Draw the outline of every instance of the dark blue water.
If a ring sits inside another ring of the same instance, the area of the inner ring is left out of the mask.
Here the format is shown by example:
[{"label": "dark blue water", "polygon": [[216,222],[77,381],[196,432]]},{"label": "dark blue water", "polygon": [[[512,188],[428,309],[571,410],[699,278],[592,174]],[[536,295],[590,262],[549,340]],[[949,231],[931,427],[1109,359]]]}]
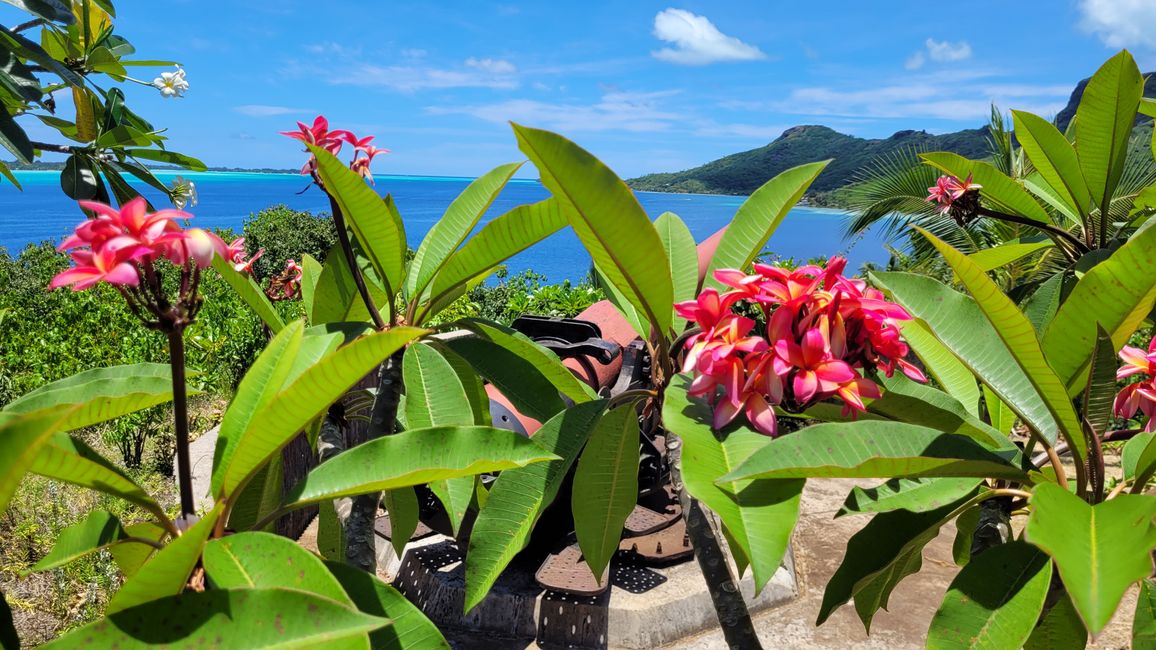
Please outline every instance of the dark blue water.
[{"label": "dark blue water", "polygon": [[[252,214],[273,204],[285,204],[294,209],[328,212],[328,201],[316,188],[297,194],[308,185],[304,177],[293,175],[206,172],[182,174],[196,183],[200,204],[192,210],[195,226],[208,228],[227,227],[240,232],[245,220]],[[28,243],[50,240],[58,243],[83,216],[60,189],[58,172],[17,172],[23,192],[6,181],[0,184],[0,245],[14,254]],[[866,261],[885,262],[888,256],[879,239],[869,234],[854,244],[841,238],[841,212],[811,208],[794,208],[777,230],[768,246],[776,255],[801,259],[846,254],[853,270]],[[456,196],[468,185],[469,179],[401,176],[378,176],[377,191],[392,194],[404,220],[410,247],[417,248],[422,238]],[[699,242],[729,222],[745,197],[651,193],[638,193],[639,200],[652,219],[666,210],[677,213],[686,223]],[[509,261],[511,272],[530,269],[545,275],[552,281],[584,278],[590,264],[589,257],[574,234],[568,228]],[[504,189],[486,217],[494,217],[516,206],[545,199],[549,192],[536,181],[514,180]],[[157,207],[168,204],[151,188],[143,189]],[[157,175],[168,184],[176,174],[163,172]]]}]

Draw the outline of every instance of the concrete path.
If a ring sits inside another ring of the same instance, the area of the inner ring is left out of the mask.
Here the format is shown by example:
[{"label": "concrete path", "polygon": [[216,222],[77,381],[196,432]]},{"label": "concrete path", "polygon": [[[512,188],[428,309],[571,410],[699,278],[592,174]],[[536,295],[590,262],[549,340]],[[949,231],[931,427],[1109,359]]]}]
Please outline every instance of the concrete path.
[{"label": "concrete path", "polygon": [[[210,495],[214,451],[218,438],[219,426],[214,426],[190,443],[190,460],[193,489],[197,512],[203,513],[212,507],[213,501]],[[176,464],[174,456],[174,468]]]}]

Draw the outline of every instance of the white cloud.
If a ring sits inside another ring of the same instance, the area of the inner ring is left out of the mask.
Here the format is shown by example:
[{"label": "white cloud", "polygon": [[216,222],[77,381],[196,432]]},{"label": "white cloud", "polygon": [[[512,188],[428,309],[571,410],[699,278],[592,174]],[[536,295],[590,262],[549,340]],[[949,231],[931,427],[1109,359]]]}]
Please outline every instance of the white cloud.
[{"label": "white cloud", "polygon": [[508,75],[516,72],[516,67],[507,60],[486,58],[480,59],[471,57],[465,60],[465,66],[498,75]]},{"label": "white cloud", "polygon": [[738,123],[720,123],[708,122],[699,126],[695,134],[700,136],[715,137],[732,137],[769,141],[776,139],[789,127],[781,125],[761,125]]},{"label": "white cloud", "polygon": [[972,53],[971,46],[965,41],[961,41],[957,43],[953,43],[946,41],[937,41],[932,38],[928,38],[925,43],[929,56],[933,61],[940,62],[952,62],[965,60],[971,57]]},{"label": "white cloud", "polygon": [[675,45],[651,52],[655,58],[672,63],[688,65],[702,65],[716,62],[757,60],[767,58],[761,50],[738,39],[724,34],[707,18],[681,9],[668,8],[656,14],[654,25],[654,34],[658,39]]},{"label": "white cloud", "polygon": [[425,108],[427,113],[441,115],[464,114],[489,122],[504,123],[511,120],[535,126],[549,128],[565,132],[613,131],[650,132],[667,130],[685,117],[664,107],[664,100],[680,91],[667,91],[638,93],[615,91],[604,93],[600,100],[592,104],[566,103],[552,103],[526,99],[518,99],[489,104],[460,106],[433,106]]},{"label": "white cloud", "polygon": [[271,105],[250,104],[246,105],[235,106],[233,110],[238,113],[252,117],[267,117],[284,115],[289,114],[301,114],[314,112],[310,109],[296,108],[283,106]]},{"label": "white cloud", "polygon": [[925,62],[925,58],[922,51],[918,51],[911,55],[905,62],[905,69],[910,70],[916,70],[922,67]]},{"label": "white cloud", "polygon": [[1082,17],[1080,24],[1081,28],[1100,37],[1106,45],[1116,48],[1136,45],[1156,48],[1156,3],[1151,0],[1080,0],[1078,7]]}]

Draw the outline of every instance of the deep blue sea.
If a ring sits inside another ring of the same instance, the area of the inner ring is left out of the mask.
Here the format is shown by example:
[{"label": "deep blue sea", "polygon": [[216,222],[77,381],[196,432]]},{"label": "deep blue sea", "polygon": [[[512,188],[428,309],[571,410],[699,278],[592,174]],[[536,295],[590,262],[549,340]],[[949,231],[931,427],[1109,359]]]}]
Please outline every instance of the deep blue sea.
[{"label": "deep blue sea", "polygon": [[[228,227],[239,233],[248,216],[270,205],[283,204],[295,209],[328,212],[328,201],[316,187],[300,193],[307,185],[307,178],[295,175],[223,172],[182,173],[197,186],[199,205],[191,210],[196,226],[209,228]],[[23,187],[21,192],[6,180],[0,183],[0,246],[14,254],[29,243],[47,240],[60,241],[83,216],[60,189],[58,171],[15,172]],[[795,208],[778,228],[768,246],[778,256],[802,259],[839,253],[849,256],[851,270],[867,261],[886,262],[888,255],[877,237],[869,234],[855,243],[843,240],[841,227],[844,215],[837,211],[813,208]],[[410,247],[415,247],[456,196],[467,186],[471,179],[456,178],[377,175],[376,190],[392,194],[404,220]],[[703,240],[727,223],[746,197],[639,192],[638,198],[652,219],[666,211],[676,212],[687,224],[697,241]],[[591,261],[575,235],[568,228],[509,261],[508,266],[512,272],[529,269],[546,275],[551,281],[580,280],[587,272]],[[505,188],[487,215],[488,219],[521,204],[543,200],[549,193],[537,180],[514,180]],[[157,207],[167,204],[154,189],[145,187],[143,191]],[[178,174],[162,171],[156,175],[167,184]]]}]

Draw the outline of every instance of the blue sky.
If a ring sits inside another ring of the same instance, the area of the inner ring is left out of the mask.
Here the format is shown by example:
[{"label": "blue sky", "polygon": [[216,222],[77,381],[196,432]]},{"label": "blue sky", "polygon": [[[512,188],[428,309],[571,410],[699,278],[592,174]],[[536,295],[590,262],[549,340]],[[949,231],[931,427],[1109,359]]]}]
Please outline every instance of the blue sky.
[{"label": "blue sky", "polygon": [[[132,40],[142,58],[178,60],[185,66],[191,88],[184,99],[162,100],[155,91],[139,86],[126,87],[132,106],[157,125],[167,126],[172,148],[197,156],[211,165],[296,167],[300,149],[275,133],[322,112],[337,126],[372,135],[393,154],[375,162],[376,173],[474,176],[500,163],[520,159],[507,120],[561,131],[607,161],[624,177],[691,167],[723,155],[763,145],[794,124],[821,124],[862,137],[885,137],[902,128],[943,132],[982,125],[990,102],[1051,116],[1065,103],[1073,85],[1120,47],[1130,47],[1145,71],[1156,69],[1156,0],[1029,0],[943,4],[923,1],[605,2],[443,2],[429,3],[286,0],[241,3],[204,0],[120,0],[118,32]],[[161,70],[137,69],[150,79]]]}]

